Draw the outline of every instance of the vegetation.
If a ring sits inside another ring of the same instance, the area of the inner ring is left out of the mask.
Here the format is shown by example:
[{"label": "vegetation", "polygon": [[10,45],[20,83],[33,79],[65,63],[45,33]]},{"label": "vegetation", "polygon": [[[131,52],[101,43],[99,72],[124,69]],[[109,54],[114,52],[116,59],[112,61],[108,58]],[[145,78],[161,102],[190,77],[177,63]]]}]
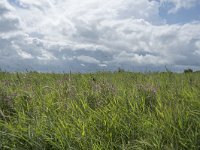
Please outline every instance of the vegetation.
[{"label": "vegetation", "polygon": [[191,69],[186,69],[185,68],[184,73],[192,73],[194,71]]},{"label": "vegetation", "polygon": [[180,149],[196,150],[200,149],[200,73],[189,73],[185,74],[167,73],[130,73],[126,72],[108,73],[84,74],[43,74],[35,72],[25,73],[10,73],[2,72],[0,75],[0,149],[17,149],[21,150],[26,149],[85,149],[103,150],[114,149],[135,149],[140,150],[145,149],[182,150]]}]

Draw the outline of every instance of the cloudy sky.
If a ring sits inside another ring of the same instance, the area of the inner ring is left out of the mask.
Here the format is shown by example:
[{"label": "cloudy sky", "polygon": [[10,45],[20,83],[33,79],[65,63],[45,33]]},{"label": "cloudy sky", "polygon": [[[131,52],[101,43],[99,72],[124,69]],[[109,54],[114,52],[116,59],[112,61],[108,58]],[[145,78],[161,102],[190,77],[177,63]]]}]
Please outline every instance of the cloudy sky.
[{"label": "cloudy sky", "polygon": [[0,68],[4,70],[13,71],[33,70],[42,71],[66,71],[83,72],[103,70],[115,70],[119,67],[129,70],[161,70],[167,66],[178,71],[188,67],[196,69],[200,69],[200,0],[0,0]]}]

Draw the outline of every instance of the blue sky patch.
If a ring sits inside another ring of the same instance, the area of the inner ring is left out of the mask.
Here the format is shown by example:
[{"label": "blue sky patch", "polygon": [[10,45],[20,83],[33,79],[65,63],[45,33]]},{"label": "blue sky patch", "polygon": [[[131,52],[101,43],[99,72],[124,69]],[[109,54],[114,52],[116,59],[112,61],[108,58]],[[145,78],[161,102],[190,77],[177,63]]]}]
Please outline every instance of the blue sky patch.
[{"label": "blue sky patch", "polygon": [[159,10],[159,15],[164,19],[166,19],[167,23],[170,24],[182,24],[195,21],[200,21],[200,4],[197,4],[197,5],[193,7],[188,9],[184,8],[182,8],[176,12],[174,13],[169,13],[168,11],[174,7],[174,5],[170,3],[165,3],[165,5],[161,5],[160,9]]}]

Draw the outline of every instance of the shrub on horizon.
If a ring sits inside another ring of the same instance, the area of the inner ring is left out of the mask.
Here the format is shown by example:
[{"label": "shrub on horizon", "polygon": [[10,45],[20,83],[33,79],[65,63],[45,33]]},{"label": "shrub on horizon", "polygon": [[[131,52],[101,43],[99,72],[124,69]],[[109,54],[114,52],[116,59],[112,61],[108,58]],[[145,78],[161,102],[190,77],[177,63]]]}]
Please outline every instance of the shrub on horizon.
[{"label": "shrub on horizon", "polygon": [[192,73],[193,71],[193,70],[189,68],[190,69],[186,69],[185,68],[184,73]]}]

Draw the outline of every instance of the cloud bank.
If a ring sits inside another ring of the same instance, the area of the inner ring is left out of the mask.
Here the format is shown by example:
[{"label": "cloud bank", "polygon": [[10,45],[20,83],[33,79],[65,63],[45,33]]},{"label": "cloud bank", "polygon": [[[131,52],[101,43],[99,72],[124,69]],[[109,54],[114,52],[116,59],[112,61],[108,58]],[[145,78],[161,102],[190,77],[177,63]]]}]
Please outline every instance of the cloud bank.
[{"label": "cloud bank", "polygon": [[182,24],[167,24],[165,19],[160,17],[159,12],[160,6],[166,3],[172,3],[173,7],[169,9],[169,13],[174,13],[183,8],[190,9],[199,2],[196,0],[185,0],[184,2],[179,0],[163,0],[159,1],[141,0],[86,0],[82,1],[78,0],[2,0],[0,3],[0,67],[9,70],[23,70],[28,69],[42,71],[81,71],[114,70],[119,67],[123,67],[130,70],[136,69],[161,68],[166,65],[181,68],[189,66],[196,67],[200,66],[200,24],[199,20]]}]

